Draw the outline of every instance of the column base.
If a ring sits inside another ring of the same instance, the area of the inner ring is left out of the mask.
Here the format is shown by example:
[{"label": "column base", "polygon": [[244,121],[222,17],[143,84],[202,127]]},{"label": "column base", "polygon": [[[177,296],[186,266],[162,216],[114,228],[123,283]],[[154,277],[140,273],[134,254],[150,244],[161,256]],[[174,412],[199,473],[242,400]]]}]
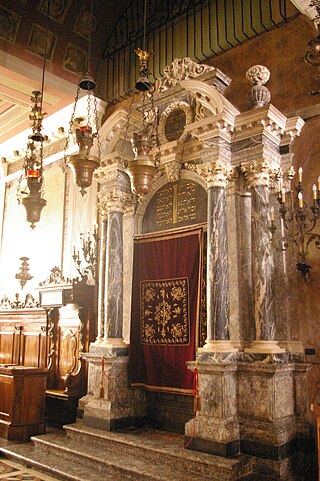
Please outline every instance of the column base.
[{"label": "column base", "polygon": [[114,349],[122,348],[126,348],[128,347],[125,343],[123,338],[105,338],[107,339],[103,339],[102,342],[100,342],[99,346]]},{"label": "column base", "polygon": [[302,342],[300,341],[292,341],[288,340],[286,341],[279,341],[278,343],[281,348],[285,349],[285,351],[293,353],[302,354],[304,354],[304,346]]},{"label": "column base", "polygon": [[244,350],[245,353],[282,353],[286,352],[286,348],[280,347],[278,341],[260,341],[256,340],[251,342],[250,346],[246,347]]},{"label": "column base", "polygon": [[199,352],[226,352],[230,353],[239,351],[239,349],[236,344],[238,343],[228,340],[229,341],[221,340],[208,340],[205,343],[204,347],[198,349]]}]

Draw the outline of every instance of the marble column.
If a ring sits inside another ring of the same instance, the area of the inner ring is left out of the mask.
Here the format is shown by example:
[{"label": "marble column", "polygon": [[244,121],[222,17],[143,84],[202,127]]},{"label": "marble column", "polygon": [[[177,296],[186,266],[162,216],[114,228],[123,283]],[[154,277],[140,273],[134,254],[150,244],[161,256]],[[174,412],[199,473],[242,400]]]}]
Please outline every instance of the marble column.
[{"label": "marble column", "polygon": [[144,393],[130,389],[128,371],[128,345],[124,343],[123,336],[123,214],[129,204],[131,209],[134,202],[133,195],[116,188],[100,192],[100,208],[104,218],[101,227],[101,245],[100,272],[102,281],[99,292],[99,325],[98,340],[90,346],[89,353],[82,354],[89,364],[88,375],[88,394],[80,400],[79,405],[83,412],[83,422],[87,425],[106,430],[114,430],[132,425],[139,422],[145,415],[145,406]]},{"label": "marble column", "polygon": [[225,187],[213,187],[208,188],[208,217],[207,282],[207,310],[208,314],[207,335],[207,342],[215,340],[222,341],[229,340],[229,290],[228,267],[227,229],[226,214],[226,196]]},{"label": "marble column", "polygon": [[231,171],[229,165],[223,162],[218,161],[214,161],[201,167],[201,173],[206,176],[208,187],[208,223],[207,246],[207,339],[203,349],[215,352],[234,352],[237,350],[230,341],[229,332],[229,282],[227,228],[226,197],[226,190],[229,176]]},{"label": "marble column", "polygon": [[105,311],[105,287],[106,265],[106,256],[107,234],[107,220],[103,217],[100,223],[100,240],[99,263],[99,273],[98,296],[98,305],[97,328],[97,336],[96,343],[101,343],[104,337]]},{"label": "marble column", "polygon": [[273,253],[271,239],[270,225],[269,178],[269,172],[268,167],[264,162],[260,165],[252,167],[249,175],[251,188],[251,235],[252,257],[252,293],[253,311],[255,326],[255,339],[250,347],[246,348],[247,352],[275,353],[284,351],[275,340],[275,305],[274,282],[274,266]]},{"label": "marble column", "polygon": [[123,320],[123,211],[115,210],[115,205],[108,210],[107,235],[106,259],[105,308],[104,343],[110,344],[110,341],[113,345],[123,342],[122,326]]},{"label": "marble column", "polygon": [[237,375],[236,352],[238,348],[234,346],[229,337],[229,282],[226,201],[226,189],[231,170],[229,164],[218,160],[209,162],[198,169],[206,179],[208,186],[207,279],[207,339],[203,349],[198,349],[196,361],[188,363],[189,370],[198,371],[198,378],[200,402],[195,418],[185,423],[185,436],[188,447],[194,450],[202,451],[225,457],[231,457],[239,452],[239,428],[237,416]]}]

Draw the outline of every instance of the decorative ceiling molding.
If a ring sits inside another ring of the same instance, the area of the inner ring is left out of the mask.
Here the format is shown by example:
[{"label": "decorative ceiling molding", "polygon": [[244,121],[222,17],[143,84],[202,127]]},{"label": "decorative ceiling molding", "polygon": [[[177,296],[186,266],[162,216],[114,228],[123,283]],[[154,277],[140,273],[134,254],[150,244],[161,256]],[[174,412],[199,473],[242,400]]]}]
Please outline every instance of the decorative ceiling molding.
[{"label": "decorative ceiling molding", "polygon": [[303,14],[307,16],[312,20],[314,20],[318,15],[317,11],[315,7],[311,5],[311,0],[291,0],[291,1],[298,10]]}]

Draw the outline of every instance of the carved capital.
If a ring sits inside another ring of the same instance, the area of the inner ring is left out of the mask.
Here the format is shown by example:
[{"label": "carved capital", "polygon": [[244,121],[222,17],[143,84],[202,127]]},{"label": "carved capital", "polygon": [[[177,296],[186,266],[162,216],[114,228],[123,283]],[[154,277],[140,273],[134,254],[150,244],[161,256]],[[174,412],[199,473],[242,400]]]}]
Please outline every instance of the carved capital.
[{"label": "carved capital", "polygon": [[173,161],[165,164],[165,171],[168,178],[169,182],[175,182],[179,180],[181,167],[181,162],[179,161]]},{"label": "carved capital", "polygon": [[249,165],[241,165],[240,167],[241,171],[244,175],[247,182],[250,187],[263,186],[267,186],[269,187],[271,179],[274,173],[273,172],[269,165],[265,160],[261,162],[254,162]]},{"label": "carved capital", "polygon": [[135,207],[137,200],[136,196],[132,194],[115,189],[110,191],[103,191],[98,194],[98,208],[102,217],[106,218],[109,212],[118,212],[123,213],[132,211]]},{"label": "carved capital", "polygon": [[209,162],[202,164],[196,166],[197,173],[206,181],[208,188],[213,187],[221,187],[226,188],[233,172],[231,165],[220,160],[215,161]]}]

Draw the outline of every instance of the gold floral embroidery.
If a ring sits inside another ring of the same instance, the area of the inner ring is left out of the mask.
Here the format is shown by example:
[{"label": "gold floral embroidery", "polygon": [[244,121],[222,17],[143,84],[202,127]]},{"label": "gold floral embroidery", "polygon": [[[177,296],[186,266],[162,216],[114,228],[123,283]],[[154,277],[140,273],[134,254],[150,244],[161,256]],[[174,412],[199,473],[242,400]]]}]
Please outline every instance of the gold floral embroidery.
[{"label": "gold floral embroidery", "polygon": [[140,290],[141,312],[141,343],[146,344],[179,345],[188,345],[190,341],[189,316],[188,298],[189,288],[187,278],[181,278],[159,281],[145,281],[141,282]]}]

